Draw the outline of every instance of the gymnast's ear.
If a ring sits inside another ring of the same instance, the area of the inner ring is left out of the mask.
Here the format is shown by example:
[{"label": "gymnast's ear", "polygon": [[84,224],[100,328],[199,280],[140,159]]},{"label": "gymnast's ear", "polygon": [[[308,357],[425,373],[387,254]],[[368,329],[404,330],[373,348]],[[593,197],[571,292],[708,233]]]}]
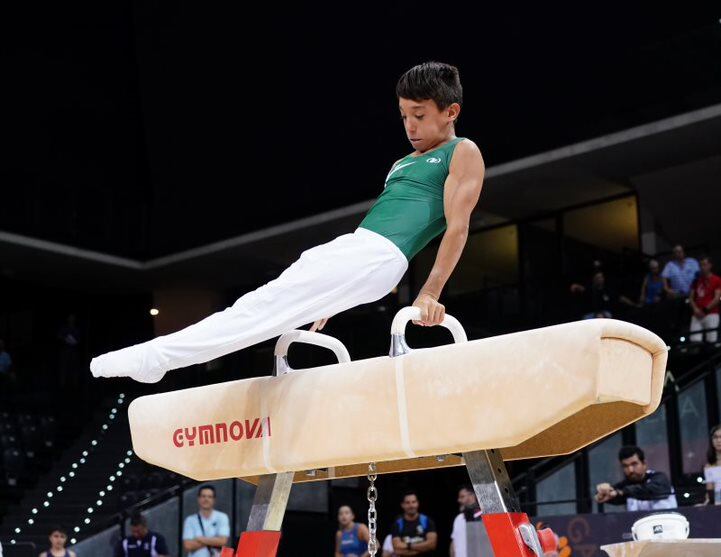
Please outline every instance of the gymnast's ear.
[{"label": "gymnast's ear", "polygon": [[448,106],[445,110],[446,115],[455,123],[457,121],[461,111],[461,105],[458,103],[453,103]]}]

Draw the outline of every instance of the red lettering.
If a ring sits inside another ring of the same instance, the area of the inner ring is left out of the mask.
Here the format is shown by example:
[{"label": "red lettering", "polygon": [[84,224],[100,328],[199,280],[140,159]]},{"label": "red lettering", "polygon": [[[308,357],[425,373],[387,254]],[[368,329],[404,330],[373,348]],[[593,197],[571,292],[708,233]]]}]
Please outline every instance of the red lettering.
[{"label": "red lettering", "polygon": [[[250,439],[253,437],[260,437],[262,430],[260,426],[260,418],[256,418],[253,422],[252,427],[250,425],[250,421],[245,419],[246,439]],[[256,427],[258,431],[256,435]]]},{"label": "red lettering", "polygon": [[215,432],[216,442],[223,443],[228,441],[228,429],[226,423],[219,423],[215,425]]},{"label": "red lettering", "polygon": [[247,419],[243,421],[236,420],[229,424],[223,423],[210,424],[199,426],[187,427],[175,430],[173,434],[173,442],[176,447],[181,448],[185,446],[195,446],[196,442],[200,445],[205,445],[228,442],[229,438],[234,441],[238,441],[244,438],[249,439],[271,436],[271,421],[270,416],[251,420]]},{"label": "red lettering", "polygon": [[[243,427],[242,423],[238,421],[235,421],[231,423],[229,430],[230,437],[235,441],[238,441],[243,438]],[[237,429],[237,433],[233,432]]]},{"label": "red lettering", "polygon": [[271,435],[271,421],[269,415],[267,418],[266,416],[265,422],[267,425],[267,430],[264,432],[266,436],[270,437]]},{"label": "red lettering", "polygon": [[194,446],[195,442],[195,439],[197,435],[197,429],[194,425],[190,430],[186,427],[184,430],[184,434],[186,439],[188,442],[189,446]]},{"label": "red lettering", "polygon": [[201,445],[207,444],[211,444],[215,443],[214,433],[212,425],[205,425],[199,427],[198,433],[199,441]]}]

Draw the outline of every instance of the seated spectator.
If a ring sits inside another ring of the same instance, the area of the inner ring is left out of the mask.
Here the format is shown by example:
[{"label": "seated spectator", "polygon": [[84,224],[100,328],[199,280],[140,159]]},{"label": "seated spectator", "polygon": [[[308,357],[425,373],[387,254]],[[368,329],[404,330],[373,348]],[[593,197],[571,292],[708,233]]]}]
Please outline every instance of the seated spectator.
[{"label": "seated spectator", "polygon": [[12,369],[12,360],[9,354],[6,350],[4,340],[0,339],[0,376],[10,376]]},{"label": "seated spectator", "polygon": [[[717,425],[710,431],[710,441],[707,456],[707,463],[704,468],[706,470],[715,467],[721,467],[721,425]],[[717,501],[717,495],[721,490],[717,490],[715,483],[706,483],[707,493],[707,497],[706,502],[713,504],[721,504],[721,501]]]},{"label": "seated spectator", "polygon": [[650,306],[658,303],[662,301],[665,294],[668,289],[668,280],[661,275],[660,266],[657,260],[651,259],[648,265],[648,272],[644,278],[641,289],[641,293],[639,299],[639,304],[643,306]]},{"label": "seated spectator", "polygon": [[392,535],[388,534],[385,538],[382,547],[382,557],[397,557],[397,555],[393,549]]},{"label": "seated spectator", "polygon": [[466,523],[481,520],[481,511],[474,491],[472,485],[464,485],[459,490],[457,500],[459,507],[459,513],[456,517],[453,523],[451,538],[450,557],[467,557],[467,550],[466,546],[467,540]]},{"label": "seated spectator", "polygon": [[147,520],[141,513],[135,513],[130,519],[130,525],[131,535],[124,538],[117,543],[113,557],[169,557],[169,553],[166,542],[163,536],[148,529]]},{"label": "seated spectator", "polygon": [[603,271],[596,271],[593,275],[590,286],[585,286],[576,283],[572,284],[570,289],[572,294],[579,294],[584,296],[584,309],[583,319],[604,318],[611,318],[619,302],[626,305],[635,306],[635,304],[625,296],[619,296],[612,288],[607,285]]},{"label": "seated spectator", "polygon": [[678,507],[673,488],[665,474],[649,469],[645,461],[645,456],[643,450],[635,446],[625,446],[620,449],[618,457],[622,467],[625,479],[613,485],[606,483],[598,484],[596,498],[597,503],[625,504],[628,511],[671,509]]},{"label": "seated spectator", "polygon": [[66,549],[66,545],[68,538],[66,530],[60,526],[55,526],[51,528],[49,536],[50,548],[47,550],[40,553],[39,557],[77,557],[75,552]]},{"label": "seated spectator", "polygon": [[691,289],[691,285],[699,272],[700,268],[697,260],[690,257],[686,257],[684,249],[680,244],[673,248],[673,259],[666,264],[663,270],[662,275],[668,282],[666,289],[667,295],[672,298],[686,298],[689,294]]},{"label": "seated spectator", "polygon": [[228,515],[214,509],[216,494],[214,486],[206,484],[201,486],[198,490],[198,504],[199,512],[186,517],[183,529],[183,546],[189,557],[215,557],[219,555],[222,549],[226,544],[230,535],[230,525]]},{"label": "seated spectator", "polygon": [[426,515],[419,513],[419,501],[416,492],[410,491],[403,496],[401,504],[403,515],[394,522],[392,530],[393,551],[399,556],[423,555],[428,556],[434,556],[437,543],[437,534],[434,521]]},{"label": "seated spectator", "polygon": [[[719,304],[721,297],[721,278],[712,273],[712,262],[709,256],[701,258],[701,271],[698,277],[693,282],[689,300],[693,314],[691,320],[690,329],[692,333],[705,330],[705,341],[714,344],[717,340],[717,330],[719,326]],[[691,342],[701,342],[704,335],[700,333],[690,335]]]},{"label": "seated spectator", "polygon": [[335,557],[367,557],[369,554],[367,550],[370,539],[370,534],[368,528],[365,524],[356,523],[354,514],[350,506],[344,505],[338,509],[338,518],[339,528],[336,534]]}]

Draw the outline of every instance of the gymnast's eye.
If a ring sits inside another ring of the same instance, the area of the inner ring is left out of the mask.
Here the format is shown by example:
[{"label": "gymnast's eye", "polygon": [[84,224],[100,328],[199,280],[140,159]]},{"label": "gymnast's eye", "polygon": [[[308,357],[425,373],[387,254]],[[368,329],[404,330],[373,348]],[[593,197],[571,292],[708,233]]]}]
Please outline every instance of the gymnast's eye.
[{"label": "gymnast's eye", "polygon": [[416,117],[418,120],[422,120],[424,116],[425,115],[416,115]]}]

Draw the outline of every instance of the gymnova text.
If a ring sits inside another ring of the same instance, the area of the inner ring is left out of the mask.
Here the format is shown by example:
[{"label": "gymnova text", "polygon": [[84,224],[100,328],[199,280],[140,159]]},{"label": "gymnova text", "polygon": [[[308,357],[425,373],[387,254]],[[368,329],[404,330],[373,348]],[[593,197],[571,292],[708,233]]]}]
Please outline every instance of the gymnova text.
[{"label": "gymnova text", "polygon": [[238,420],[228,423],[221,423],[179,428],[173,432],[173,443],[178,449],[187,446],[192,447],[196,445],[207,445],[218,444],[271,436],[271,424],[270,417],[265,417],[242,421]]}]

